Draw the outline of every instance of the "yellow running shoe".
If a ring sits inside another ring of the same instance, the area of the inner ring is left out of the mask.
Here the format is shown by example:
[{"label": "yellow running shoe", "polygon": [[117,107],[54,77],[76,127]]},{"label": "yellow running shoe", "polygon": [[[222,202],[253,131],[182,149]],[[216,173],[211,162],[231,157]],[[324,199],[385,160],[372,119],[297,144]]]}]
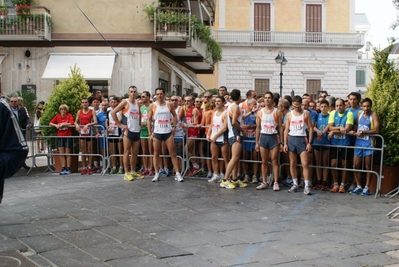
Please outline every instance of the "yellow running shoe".
[{"label": "yellow running shoe", "polygon": [[139,173],[134,171],[134,172],[131,173],[133,177],[138,179],[142,179],[145,177],[143,175]]},{"label": "yellow running shoe", "polygon": [[248,186],[248,184],[240,181],[241,180],[235,180],[237,181],[232,181],[231,184],[232,184],[236,187],[241,187],[243,188]]},{"label": "yellow running shoe", "polygon": [[133,175],[131,173],[127,172],[126,174],[125,172],[124,179],[124,180],[129,181],[133,181],[134,179]]}]

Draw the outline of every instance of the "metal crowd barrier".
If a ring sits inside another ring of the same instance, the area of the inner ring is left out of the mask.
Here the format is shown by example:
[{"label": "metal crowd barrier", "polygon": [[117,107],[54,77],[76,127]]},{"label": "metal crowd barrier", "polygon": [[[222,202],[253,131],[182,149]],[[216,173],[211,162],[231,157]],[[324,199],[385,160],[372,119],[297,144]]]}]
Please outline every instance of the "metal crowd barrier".
[{"label": "metal crowd barrier", "polygon": [[[31,134],[31,140],[27,142],[31,145],[27,160],[31,160],[31,166],[27,174],[31,172],[32,168],[37,167],[36,160],[39,157],[46,157],[47,163],[47,167],[46,171],[54,171],[54,164],[53,159],[55,154],[53,149],[57,149],[57,136],[39,136],[33,132],[39,128],[35,127],[36,129],[25,130],[25,134]],[[190,167],[190,159],[205,160],[211,160],[211,156],[209,143],[205,137],[188,137],[188,131],[186,131],[186,135],[183,139],[183,148],[182,155],[178,156],[182,164],[182,175],[185,176]],[[372,155],[371,166],[379,165],[378,171],[364,169],[364,159],[363,157],[362,168],[354,170],[352,166],[340,167],[330,165],[331,160],[328,156],[328,166],[319,166],[311,163],[308,167],[342,171],[343,170],[351,172],[355,171],[363,173],[368,173],[376,175],[377,181],[375,199],[380,192],[381,186],[381,179],[383,179],[382,171],[384,140],[381,135],[370,135],[377,139],[375,143],[378,144],[378,147],[370,148],[360,148],[362,149],[376,151],[382,155],[377,159],[374,152]],[[74,145],[70,154],[59,154],[57,155],[87,156],[100,157],[102,162],[103,169],[100,175],[104,175],[110,168],[110,161],[112,157],[123,157],[123,150],[118,153],[109,154],[109,141],[112,139],[119,139],[122,137],[110,137],[102,126],[96,126],[103,135],[105,145],[104,150],[104,155],[98,152],[82,154],[78,146]],[[204,156],[200,156],[197,146],[194,146],[193,156],[188,157],[185,146],[189,140],[192,140],[204,142]],[[258,172],[261,177],[261,161],[259,153],[249,153],[250,157],[248,158],[241,157],[240,162],[247,163],[258,164]],[[342,148],[346,150],[357,148],[352,146],[318,145],[320,147],[327,147],[329,150]],[[45,151],[37,151],[36,142],[40,142],[43,139],[47,148]],[[282,163],[279,157],[280,175],[282,167],[290,165],[289,161]],[[148,157],[153,158],[152,154],[138,154],[138,158]],[[67,137],[72,139],[74,144],[81,138],[78,136]],[[253,144],[256,140],[244,140],[244,144]],[[50,126],[40,126],[40,130],[52,127]],[[92,146],[98,145],[98,140],[94,138],[96,142],[92,142]],[[170,155],[161,155],[162,159],[166,157],[170,158]],[[223,158],[219,158],[219,161],[223,161]],[[300,162],[296,166],[301,167]],[[313,153],[313,162],[315,161]],[[354,155],[348,155],[350,158]],[[254,159],[254,154],[257,155]],[[349,163],[352,161],[348,159]]]},{"label": "metal crowd barrier", "polygon": [[[319,168],[333,170],[342,171],[368,173],[376,175],[377,178],[376,185],[375,199],[380,192],[381,188],[381,179],[385,178],[382,176],[383,160],[383,150],[385,146],[383,137],[377,134],[373,134],[368,136],[379,138],[379,140],[375,140],[374,144],[378,144],[378,147],[368,148],[363,147],[347,146],[329,145],[325,145],[313,144],[312,149],[312,162],[315,162],[314,154],[315,146],[328,148],[329,151],[328,156],[328,166],[320,165],[322,166],[315,165],[311,163],[309,165],[310,168]],[[353,169],[353,166],[348,166],[348,162],[353,164],[353,153],[350,155],[348,155],[348,150],[353,152],[355,148],[373,151],[373,153],[371,156],[371,170],[364,170],[365,164],[365,157],[362,158],[362,169]],[[347,161],[347,167],[330,166],[331,162],[331,152],[333,149],[337,150],[337,155],[339,154],[338,149],[345,149],[345,157]],[[290,165],[290,162],[280,164],[280,174],[282,166]],[[379,166],[379,172],[373,170],[373,166]],[[381,157],[375,157],[376,151],[380,153]],[[300,167],[302,166],[299,162],[296,167]]]}]

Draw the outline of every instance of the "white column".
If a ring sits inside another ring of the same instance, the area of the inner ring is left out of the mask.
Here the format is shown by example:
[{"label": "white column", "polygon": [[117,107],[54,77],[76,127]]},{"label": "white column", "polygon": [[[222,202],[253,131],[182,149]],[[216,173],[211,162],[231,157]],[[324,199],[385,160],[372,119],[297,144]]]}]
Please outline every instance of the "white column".
[{"label": "white column", "polygon": [[226,9],[225,11],[226,4],[226,0],[219,0],[219,28],[220,30],[224,30],[225,29],[226,17]]},{"label": "white column", "polygon": [[356,72],[357,60],[348,60],[348,93],[357,91],[356,88]]},{"label": "white column", "polygon": [[227,78],[227,62],[225,61],[219,61],[218,64],[218,86],[227,86],[227,81],[226,76]]}]

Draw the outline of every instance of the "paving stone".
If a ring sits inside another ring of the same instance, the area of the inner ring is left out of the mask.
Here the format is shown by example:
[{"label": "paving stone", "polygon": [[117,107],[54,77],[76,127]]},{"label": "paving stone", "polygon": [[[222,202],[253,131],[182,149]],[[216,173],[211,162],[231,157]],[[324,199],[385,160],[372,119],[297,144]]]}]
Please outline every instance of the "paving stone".
[{"label": "paving stone", "polygon": [[12,212],[2,211],[0,213],[0,225],[17,224],[29,223],[29,220],[20,215],[14,214]]},{"label": "paving stone", "polygon": [[152,236],[156,239],[183,249],[189,247],[203,245],[208,243],[207,241],[199,239],[195,237],[194,237],[188,233],[184,233],[177,231],[165,231]]},{"label": "paving stone", "polygon": [[107,261],[120,258],[133,257],[142,256],[140,255],[145,255],[145,252],[137,249],[130,245],[113,242],[105,242],[107,243],[102,243],[91,246],[87,246],[80,248],[85,252],[103,261]]},{"label": "paving stone", "polygon": [[163,259],[163,261],[164,261],[172,266],[179,267],[195,266],[196,267],[208,267],[217,266],[209,261],[194,255],[187,255],[189,256],[172,257]]},{"label": "paving stone", "polygon": [[24,237],[41,235],[45,235],[50,234],[46,231],[41,229],[40,228],[30,224],[19,224],[15,225],[8,225],[0,226],[0,233],[5,236],[12,239],[13,238],[19,238]]},{"label": "paving stone", "polygon": [[8,251],[12,250],[21,251],[23,252],[28,250],[27,246],[18,240],[17,239],[1,238],[0,239],[0,252],[3,251]]},{"label": "paving stone", "polygon": [[126,226],[127,227],[120,225],[121,226],[117,226],[111,225],[113,226],[103,226],[92,228],[95,230],[107,236],[117,240],[121,242],[126,242],[132,244],[136,244],[142,240],[147,239],[152,239],[152,237],[146,234],[137,231]]},{"label": "paving stone", "polygon": [[183,250],[179,248],[164,242],[158,240],[155,242],[151,241],[153,240],[142,240],[139,244],[135,245],[140,249],[158,258],[176,257],[180,256],[191,255],[192,253],[186,250]]},{"label": "paving stone", "polygon": [[77,231],[61,232],[55,233],[56,236],[67,242],[75,245],[81,248],[83,248],[87,246],[90,246],[103,243],[112,242],[112,239],[96,231],[92,230],[79,230]]},{"label": "paving stone", "polygon": [[71,217],[68,217],[64,218],[57,218],[41,220],[32,222],[35,225],[39,226],[48,231],[53,233],[56,232],[78,230],[90,229],[90,226],[85,225],[80,222],[76,219]]},{"label": "paving stone", "polygon": [[22,254],[17,251],[3,251],[5,252],[0,252],[0,262],[1,266],[10,267],[16,266],[21,267],[35,267],[35,264],[27,258]]},{"label": "paving stone", "polygon": [[170,267],[170,265],[164,261],[160,259],[155,258],[151,256],[142,256],[138,257],[133,257],[114,260],[109,261],[106,263],[114,267],[139,266],[149,266],[166,267]]},{"label": "paving stone", "polygon": [[47,251],[54,250],[71,247],[71,245],[67,243],[52,235],[47,235],[45,236],[36,236],[21,238],[19,239],[25,244],[36,253],[41,253]]},{"label": "paving stone", "polygon": [[42,256],[58,266],[67,267],[96,267],[109,266],[102,262],[98,259],[93,258],[93,257],[73,248],[66,248],[64,249],[54,250],[41,253],[41,257]]}]

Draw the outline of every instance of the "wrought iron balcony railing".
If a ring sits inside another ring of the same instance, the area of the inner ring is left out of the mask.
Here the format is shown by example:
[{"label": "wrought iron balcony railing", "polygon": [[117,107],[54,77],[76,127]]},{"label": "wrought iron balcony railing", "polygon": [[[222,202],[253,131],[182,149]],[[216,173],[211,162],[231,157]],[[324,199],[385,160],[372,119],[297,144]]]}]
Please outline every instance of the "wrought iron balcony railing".
[{"label": "wrought iron balcony railing", "polygon": [[215,40],[221,44],[242,45],[253,44],[266,45],[270,44],[271,45],[307,45],[322,46],[347,46],[362,47],[364,44],[364,35],[356,33],[337,33],[315,32],[286,32],[266,31],[222,30],[214,31]]},{"label": "wrought iron balcony railing", "polygon": [[31,6],[28,10],[24,10],[23,14],[20,12],[17,14],[14,7],[9,7],[7,10],[0,13],[0,40],[51,40],[52,20],[50,12],[47,8],[38,6]]},{"label": "wrought iron balcony railing", "polygon": [[162,7],[158,7],[155,13],[154,20],[154,29],[155,39],[158,40],[169,41],[186,40],[190,38],[190,14],[188,9],[184,8],[168,7],[164,8]]}]

